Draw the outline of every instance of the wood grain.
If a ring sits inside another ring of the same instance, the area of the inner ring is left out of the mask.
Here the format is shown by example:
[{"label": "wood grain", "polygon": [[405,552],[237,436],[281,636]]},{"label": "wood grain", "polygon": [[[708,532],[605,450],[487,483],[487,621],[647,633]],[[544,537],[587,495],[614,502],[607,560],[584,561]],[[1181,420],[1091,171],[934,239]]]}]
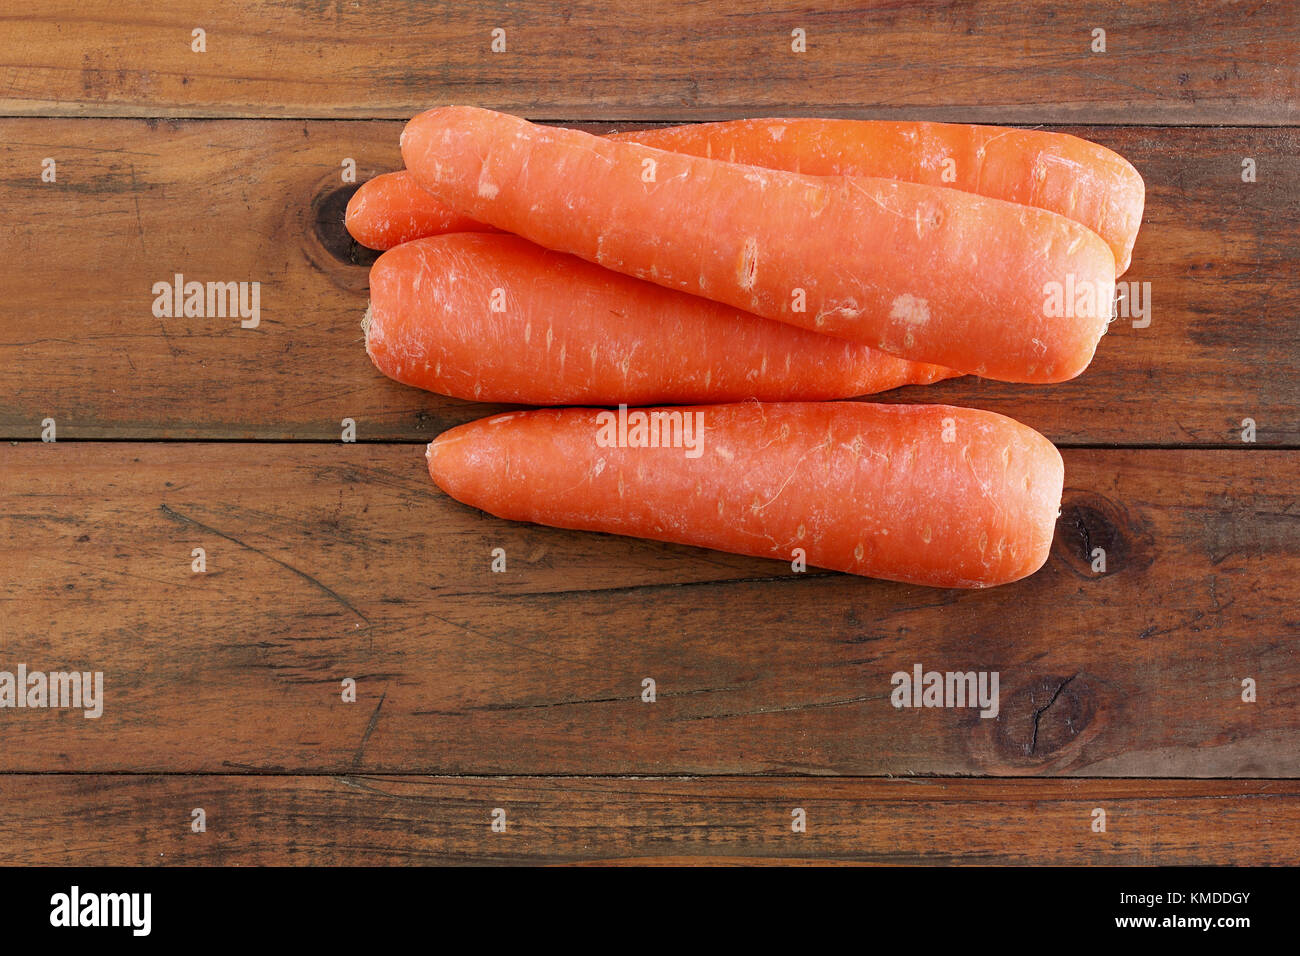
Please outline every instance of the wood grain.
[{"label": "wood grain", "polygon": [[[1161,781],[835,780],[804,778],[616,779],[525,778],[0,775],[0,865],[328,865],[640,863],[772,863],[1152,865],[1294,865],[1300,858],[1300,783],[1293,781]],[[807,832],[791,832],[792,810],[806,811]],[[205,811],[207,832],[190,831],[193,809]],[[1106,832],[1092,832],[1093,810],[1105,810]],[[491,831],[491,813],[505,810],[506,830]]]},{"label": "wood grain", "polygon": [[[1,669],[104,671],[106,701],[98,720],[65,710],[6,710],[0,724],[0,771],[200,771],[569,774],[743,773],[888,775],[1289,776],[1300,773],[1300,667],[1295,654],[1300,547],[1295,500],[1300,454],[1288,451],[1067,451],[1067,490],[1052,558],[1026,582],[982,592],[933,590],[820,572],[795,575],[786,564],[630,539],[505,523],[448,500],[429,483],[419,446],[81,443],[0,446],[0,562],[6,630]],[[926,670],[999,672],[1000,715],[988,720],[972,709],[894,709],[891,676],[919,664]],[[507,572],[490,573],[491,549],[506,550]],[[1258,702],[1242,702],[1242,679],[1258,682]],[[341,701],[341,681],[358,681],[357,702]],[[1091,553],[1106,549],[1107,573],[1092,573]],[[191,552],[206,549],[206,573],[193,574]],[[656,681],[657,702],[642,701],[643,679]]]},{"label": "wood grain", "polygon": [[[824,863],[1295,864],[1300,861],[1300,780],[1300,747],[1300,663],[1297,659],[1300,293],[1300,7],[1290,3],[829,2],[815,8],[661,0],[641,4],[267,0],[151,5],[57,0],[0,13],[0,289],[0,609],[0,669],[104,671],[103,716],[64,709],[0,709],[0,864]],[[979,593],[920,589],[650,542],[508,524],[449,501],[429,484],[419,442],[498,408],[408,390],[382,378],[365,359],[358,327],[372,256],[345,236],[343,160],[356,160],[358,182],[397,166],[400,120],[444,102],[477,104],[601,132],[653,123],[785,114],[1051,125],[1120,150],[1146,177],[1149,207],[1128,280],[1150,282],[1151,326],[1114,322],[1090,370],[1072,383],[1040,389],[963,379],[882,399],[970,404],[1018,417],[1066,448],[1067,488],[1050,563],[1026,583]],[[919,663],[927,670],[998,671],[1000,713],[890,707],[891,675]],[[261,282],[261,320],[154,317],[152,285],[178,274],[201,281]],[[343,418],[355,419],[360,444],[337,444]],[[44,418],[54,418],[60,443],[37,443]],[[789,831],[794,806],[808,810],[808,833]],[[490,831],[491,808],[507,809],[508,832]],[[793,28],[807,30],[807,53],[790,51]],[[507,52],[490,52],[492,29],[506,29]],[[193,808],[206,810],[207,833],[190,832]],[[507,552],[506,574],[488,571],[496,547]],[[1107,832],[1091,832],[1093,808],[1107,810]],[[1089,51],[1096,27],[1106,30],[1107,53]],[[1258,701],[1242,702],[1242,679],[1258,682]],[[191,52],[193,28],[206,30],[206,53]],[[356,703],[340,700],[343,679],[357,681]],[[1243,159],[1256,161],[1257,183],[1241,182]],[[207,572],[192,572],[193,548],[205,549]]]},{"label": "wood grain", "polygon": [[[340,183],[342,159],[355,159],[359,181],[397,165],[399,123],[252,122],[0,119],[0,162],[16,173],[0,181],[0,206],[18,211],[0,231],[0,278],[11,305],[0,312],[0,437],[32,440],[51,416],[62,438],[335,440],[344,418],[354,418],[361,441],[428,440],[442,430],[499,408],[433,396],[384,380],[363,354],[359,321],[366,299],[368,255],[348,240],[340,222],[351,187]],[[1295,129],[1068,128],[1128,155],[1147,178],[1147,217],[1127,280],[1150,284],[1151,327],[1115,321],[1091,368],[1072,383],[1034,388],[967,379],[891,393],[882,400],[969,404],[1012,415],[1061,444],[1241,445],[1242,420],[1255,420],[1259,445],[1300,445],[1300,388],[1293,370],[1300,347],[1300,271],[1295,267],[1300,228],[1300,133]],[[261,283],[261,326],[243,330],[236,318],[155,318],[152,287],[178,273],[190,280]],[[1241,182],[1241,158],[1257,160],[1258,182]],[[41,160],[56,159],[58,182],[40,182]]]},{"label": "wood grain", "polygon": [[[543,119],[711,119],[766,113],[1038,123],[1273,124],[1293,121],[1300,98],[1297,10],[1292,3],[1077,2],[830,2],[803,9],[767,0],[743,4],[658,0],[609,8],[606,4],[500,0],[411,4],[398,0],[352,3],[182,0],[162,5],[54,0],[4,14],[0,45],[4,73],[0,110],[9,115],[91,115],[405,118],[420,108],[451,102],[495,107]],[[793,29],[806,30],[806,53],[792,53]],[[206,53],[192,52],[193,29],[206,30]],[[1106,30],[1106,53],[1091,52],[1095,28]],[[505,29],[506,51],[492,53],[492,30]]]}]

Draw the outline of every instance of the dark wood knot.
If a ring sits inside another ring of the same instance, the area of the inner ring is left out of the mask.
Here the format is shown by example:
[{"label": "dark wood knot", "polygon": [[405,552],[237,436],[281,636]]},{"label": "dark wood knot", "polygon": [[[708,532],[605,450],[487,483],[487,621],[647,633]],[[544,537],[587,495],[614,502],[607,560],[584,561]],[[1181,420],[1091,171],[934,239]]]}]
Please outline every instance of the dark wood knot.
[{"label": "dark wood knot", "polygon": [[1003,697],[995,735],[998,755],[1014,764],[1030,764],[1050,761],[1078,738],[1092,722],[1098,711],[1098,703],[1093,686],[1082,674],[1042,676]]},{"label": "dark wood knot", "polygon": [[318,242],[335,259],[346,264],[370,267],[381,253],[357,243],[346,230],[345,223],[346,206],[359,187],[356,183],[336,187],[317,195],[313,203],[312,221]]},{"label": "dark wood knot", "polygon": [[[1095,492],[1066,488],[1052,548],[1053,555],[1078,577],[1096,579],[1119,573],[1148,568],[1154,560],[1154,543],[1151,534],[1137,522],[1123,506],[1109,498]],[[1094,570],[1094,566],[1100,566],[1098,558],[1104,558],[1105,571]]]}]

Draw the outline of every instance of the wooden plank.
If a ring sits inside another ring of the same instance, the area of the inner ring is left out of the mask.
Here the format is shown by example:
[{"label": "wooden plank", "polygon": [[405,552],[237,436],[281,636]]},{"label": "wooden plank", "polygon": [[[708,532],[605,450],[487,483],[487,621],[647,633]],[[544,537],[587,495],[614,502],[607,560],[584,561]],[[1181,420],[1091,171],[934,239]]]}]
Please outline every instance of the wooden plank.
[{"label": "wooden plank", "polygon": [[[342,418],[354,418],[361,441],[428,440],[444,428],[497,410],[400,387],[377,374],[363,353],[358,325],[365,303],[368,261],[347,238],[340,221],[351,188],[341,183],[341,162],[353,158],[361,181],[398,164],[398,123],[248,122],[0,119],[0,161],[15,174],[0,180],[0,206],[15,211],[0,234],[0,277],[10,306],[0,313],[0,437],[34,439],[49,416],[63,438],[337,439]],[[1255,420],[1259,445],[1300,444],[1300,389],[1293,369],[1300,350],[1300,283],[1293,260],[1300,230],[1300,131],[1293,129],[1199,129],[1067,127],[1129,155],[1149,182],[1148,215],[1130,274],[1152,308],[1147,329],[1116,320],[1092,367],[1076,381],[1053,387],[1020,387],[967,379],[895,392],[885,400],[966,403],[1013,415],[1063,444],[1241,444],[1242,420]],[[235,318],[155,317],[153,287],[178,273],[196,281],[260,282],[260,326],[245,330]],[[1256,159],[1258,182],[1241,182],[1241,158]],[[41,162],[56,159],[57,183],[40,182]]]},{"label": "wooden plank", "polygon": [[[1294,645],[1300,554],[1295,498],[1300,452],[1068,450],[1066,494],[1054,552],[1045,569],[1017,585],[980,592],[934,590],[818,572],[794,575],[786,564],[629,539],[510,524],[449,501],[430,485],[419,446],[72,443],[0,446],[0,591],[6,622],[0,670],[103,672],[103,715],[89,720],[73,709],[7,709],[0,723],[0,771],[266,771],[573,774],[751,773],[889,775],[1300,776],[1300,673]],[[998,717],[982,719],[974,709],[891,707],[892,676],[920,664],[925,670],[998,672]],[[492,548],[505,549],[506,572],[489,571]],[[357,680],[356,703],[340,699],[344,678]],[[1092,572],[1094,548],[1106,550],[1106,573]],[[205,548],[205,573],[192,572],[193,548]],[[1243,702],[1243,679],[1257,683],[1258,702]],[[643,701],[644,679],[655,680],[656,702]]]},{"label": "wooden plank", "polygon": [[[376,865],[494,863],[816,863],[1038,865],[1294,865],[1300,857],[1300,784],[1295,781],[1156,781],[838,780],[799,778],[627,779],[524,778],[4,775],[0,777],[0,865]],[[792,832],[792,810],[805,810],[807,832]],[[192,832],[192,811],[203,808],[207,831]],[[1105,810],[1105,832],[1092,832],[1095,809]],[[505,832],[491,830],[492,813],[505,811]]]},{"label": "wooden plank", "polygon": [[[668,0],[618,6],[489,0],[412,4],[398,0],[323,5],[315,0],[210,3],[188,0],[159,5],[55,0],[4,15],[1,109],[5,114],[404,118],[420,107],[452,102],[491,106],[544,119],[701,119],[760,113],[810,114],[1038,123],[1278,124],[1294,122],[1299,97],[1296,7],[1288,3],[1154,2],[1126,5],[1090,0],[1065,6],[1049,2],[831,2],[802,10],[768,0],[740,5]],[[795,28],[806,32],[806,52],[793,52]],[[205,30],[205,52],[194,52],[193,29]],[[504,30],[505,51],[493,53],[493,30]],[[1105,52],[1093,52],[1095,29],[1105,30]]]}]

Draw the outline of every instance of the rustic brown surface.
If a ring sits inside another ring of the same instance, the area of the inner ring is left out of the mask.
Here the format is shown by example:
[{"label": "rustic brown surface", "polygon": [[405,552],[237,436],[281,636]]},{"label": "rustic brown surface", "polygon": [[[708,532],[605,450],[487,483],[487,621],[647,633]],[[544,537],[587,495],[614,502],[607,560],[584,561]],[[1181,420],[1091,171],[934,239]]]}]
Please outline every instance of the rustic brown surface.
[{"label": "rustic brown surface", "polygon": [[[22,173],[0,181],[0,207],[29,211],[0,229],[0,279],[12,306],[0,313],[0,438],[33,439],[47,416],[56,419],[60,438],[181,438],[335,440],[343,417],[354,418],[360,441],[429,439],[445,428],[491,412],[493,407],[434,396],[391,383],[374,370],[363,352],[359,322],[366,303],[367,270],[340,226],[349,190],[339,181],[343,157],[357,160],[359,181],[397,165],[398,123],[195,122],[0,120],[0,164]],[[1072,382],[1048,388],[965,380],[897,391],[882,400],[968,404],[1012,415],[1062,444],[1240,445],[1243,418],[1256,421],[1258,445],[1300,445],[1295,357],[1300,350],[1300,274],[1295,256],[1300,229],[1300,136],[1295,129],[1070,128],[1128,155],[1147,179],[1150,197],[1129,280],[1150,283],[1151,325],[1143,330],[1117,319],[1089,370]],[[261,281],[261,327],[245,330],[232,318],[155,318],[151,286],[178,273],[200,281]],[[1259,180],[1249,185],[1240,180],[1241,156],[1256,158]],[[58,163],[58,183],[40,182],[40,162],[49,155]]]},{"label": "rustic brown surface", "polygon": [[[1294,497],[1300,458],[1278,451],[1066,451],[1067,491],[1054,554],[1045,569],[1023,583],[982,592],[933,590],[816,571],[797,576],[782,562],[504,522],[451,501],[430,485],[419,445],[24,444],[0,448],[0,557],[15,573],[6,597],[5,668],[103,670],[107,702],[99,720],[57,711],[8,711],[0,726],[0,768],[9,771],[266,771],[575,774],[713,773],[1284,776],[1300,773],[1300,670],[1294,647],[1300,544]],[[890,676],[917,663],[928,669],[999,671],[1001,714],[988,720],[969,709],[894,709]],[[1093,574],[1088,556],[1096,546],[1107,550],[1107,574]],[[340,681],[358,679],[357,703],[340,702]],[[1259,683],[1258,703],[1240,701],[1245,676]],[[207,573],[190,571],[194,547],[206,549]],[[488,570],[495,547],[506,549],[507,572]],[[639,699],[647,676],[657,681],[657,703]]]},{"label": "rustic brown surface", "polygon": [[[468,3],[181,2],[149,6],[59,0],[0,14],[0,289],[0,455],[0,668],[104,670],[107,700],[99,720],[62,710],[0,710],[0,863],[778,862],[1164,864],[1300,862],[1300,783],[1300,759],[1297,530],[1300,174],[1300,7],[1290,3],[1005,3],[712,4]],[[341,161],[355,159],[358,182],[396,165],[399,119],[444,102],[472,103],[601,131],[659,122],[782,114],[1050,124],[1120,150],[1146,177],[1149,205],[1128,280],[1151,282],[1151,327],[1115,322],[1086,374],[1052,389],[960,380],[885,398],[975,405],[1015,416],[1067,447],[1067,489],[1052,559],[1030,581],[986,592],[929,591],[669,545],[508,524],[448,501],[428,483],[419,442],[494,408],[430,396],[386,381],[364,359],[358,326],[371,258],[343,234]],[[1002,714],[892,708],[890,675],[918,662],[930,670],[999,670]],[[155,319],[151,286],[177,272],[196,280],[262,282],[262,326],[244,331],[234,319]],[[355,419],[361,444],[337,444],[343,417]],[[56,420],[60,444],[37,444],[43,418]],[[790,833],[791,808],[808,809],[809,833]],[[508,809],[508,833],[489,831],[491,808]],[[792,28],[808,30],[808,53],[789,51]],[[489,53],[492,28],[507,29],[507,53]],[[488,572],[493,547],[507,550],[508,572]],[[357,703],[339,700],[343,677],[358,680]],[[196,806],[208,811],[208,833],[189,832]],[[1094,27],[1106,29],[1108,53],[1089,52]],[[191,573],[192,548],[206,548],[208,572]],[[207,53],[190,52],[193,28],[207,30]],[[1258,702],[1241,702],[1244,677],[1258,681]],[[1108,811],[1107,833],[1090,832],[1096,806]],[[57,183],[40,182],[44,158],[58,162]],[[1104,576],[1088,567],[1094,547],[1108,554]],[[1243,158],[1257,161],[1258,182],[1241,182]],[[643,678],[657,681],[657,703],[641,701]],[[1240,441],[1244,418],[1256,421],[1257,444]]]},{"label": "rustic brown surface", "polygon": [[[800,8],[765,0],[741,5],[668,0],[631,4],[510,2],[412,3],[404,2],[175,2],[147,6],[52,0],[33,10],[16,8],[1,20],[2,105],[8,114],[406,118],[419,108],[450,102],[485,105],[543,119],[700,119],[762,113],[1025,122],[1268,124],[1293,121],[1300,94],[1296,53],[1297,7],[1291,3],[1076,2],[831,2]],[[1091,53],[1093,28],[1106,30],[1107,53]],[[791,30],[807,32],[807,53],[793,54]],[[206,53],[191,52],[191,32],[206,29]],[[506,30],[506,52],[490,52],[494,28]]]},{"label": "rustic brown surface", "polygon": [[[1119,781],[888,780],[785,778],[606,779],[385,777],[101,776],[0,776],[0,864],[42,862],[74,864],[360,864],[632,862],[818,862],[1107,865],[1180,864],[1295,864],[1300,856],[1300,784],[1295,781],[1166,781],[1156,785]],[[205,810],[207,832],[191,832],[191,813],[196,807]],[[491,813],[499,807],[506,813],[506,832],[491,831]],[[807,832],[793,833],[791,811],[806,810]],[[1095,808],[1106,811],[1106,832],[1091,832]]]}]

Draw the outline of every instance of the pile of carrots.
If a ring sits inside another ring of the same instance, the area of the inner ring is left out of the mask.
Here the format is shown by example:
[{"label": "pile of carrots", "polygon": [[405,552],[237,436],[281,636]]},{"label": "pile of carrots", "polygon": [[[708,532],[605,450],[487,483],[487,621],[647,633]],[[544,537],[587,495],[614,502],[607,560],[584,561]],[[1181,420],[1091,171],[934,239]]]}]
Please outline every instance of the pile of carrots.
[{"label": "pile of carrots", "polygon": [[671,541],[923,585],[974,588],[1013,582],[1038,570],[1049,553],[1063,488],[1063,460],[1046,437],[1002,415],[952,406],[870,404],[843,400],[966,374],[1022,384],[1064,382],[1085,370],[1110,320],[1115,280],[1129,264],[1144,205],[1143,179],[1125,159],[1100,146],[1062,133],[981,126],[809,119],[742,120],[595,136],[477,108],[445,107],[422,113],[405,126],[401,142],[405,170],[379,176],[358,189],[347,209],[347,228],[360,244],[385,251],[371,268],[366,350],[381,372],[405,384],[463,399],[568,407],[510,413],[452,428],[427,448],[430,476],[450,496],[503,518]]}]

